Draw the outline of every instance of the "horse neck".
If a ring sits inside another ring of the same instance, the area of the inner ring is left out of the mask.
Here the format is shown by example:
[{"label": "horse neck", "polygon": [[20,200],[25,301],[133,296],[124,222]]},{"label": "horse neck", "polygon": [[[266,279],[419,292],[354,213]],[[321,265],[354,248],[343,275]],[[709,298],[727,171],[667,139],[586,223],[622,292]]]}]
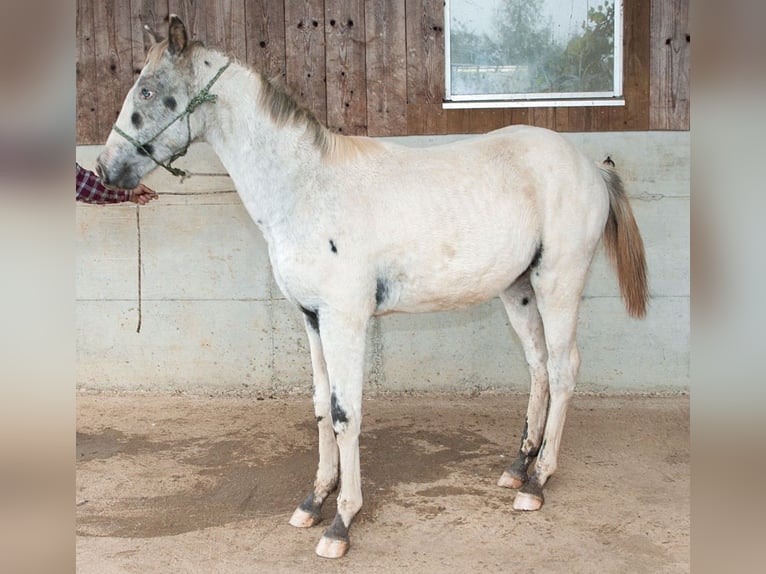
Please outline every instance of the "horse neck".
[{"label": "horse neck", "polygon": [[[259,101],[264,81],[259,75],[233,60],[229,67],[210,90],[217,95],[216,103],[206,108],[203,138],[211,145],[231,177],[244,204],[253,219],[265,231],[287,216],[299,193],[295,182],[305,181],[304,173],[315,172],[321,165],[320,151],[312,144],[304,126],[288,122],[280,127],[275,123]],[[197,62],[197,77],[209,78],[226,62],[226,57],[217,53],[206,52]]]}]

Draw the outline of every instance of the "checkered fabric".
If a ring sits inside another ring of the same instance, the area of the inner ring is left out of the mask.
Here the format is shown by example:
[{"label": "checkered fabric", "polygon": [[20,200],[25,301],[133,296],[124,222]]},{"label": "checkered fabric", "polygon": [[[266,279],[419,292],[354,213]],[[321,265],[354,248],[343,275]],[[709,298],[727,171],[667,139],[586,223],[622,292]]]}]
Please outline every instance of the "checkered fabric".
[{"label": "checkered fabric", "polygon": [[110,189],[103,185],[96,174],[82,167],[76,163],[76,200],[87,203],[96,204],[118,203],[128,201],[130,197],[130,190]]}]

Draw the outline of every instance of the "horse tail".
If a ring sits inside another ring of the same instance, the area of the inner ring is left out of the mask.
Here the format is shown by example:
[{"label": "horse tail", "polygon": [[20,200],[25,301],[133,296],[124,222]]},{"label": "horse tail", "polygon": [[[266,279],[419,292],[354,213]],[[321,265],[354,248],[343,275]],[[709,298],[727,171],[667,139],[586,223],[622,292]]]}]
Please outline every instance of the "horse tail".
[{"label": "horse tail", "polygon": [[603,236],[606,251],[617,273],[621,293],[629,315],[635,318],[643,318],[646,313],[647,302],[649,297],[646,262],[643,242],[625,191],[624,185],[617,172],[612,169],[614,164],[609,157],[599,168],[608,190],[609,198],[609,212]]}]

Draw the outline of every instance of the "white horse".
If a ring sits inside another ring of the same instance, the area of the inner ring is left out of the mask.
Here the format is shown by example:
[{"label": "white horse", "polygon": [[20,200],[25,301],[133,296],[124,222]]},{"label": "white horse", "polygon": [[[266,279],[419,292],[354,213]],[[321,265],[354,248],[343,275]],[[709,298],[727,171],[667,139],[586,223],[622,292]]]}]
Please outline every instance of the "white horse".
[{"label": "white horse", "polygon": [[[556,468],[563,426],[580,364],[575,338],[579,302],[593,254],[601,237],[614,264],[629,315],[643,317],[648,296],[643,244],[621,182],[608,161],[600,166],[587,159],[559,135],[544,129],[516,125],[464,141],[417,150],[368,138],[335,135],[262,76],[225,55],[188,40],[183,22],[171,15],[167,41],[157,37],[98,160],[98,171],[106,183],[129,189],[158,164],[166,166],[194,140],[209,141],[229,173],[248,212],[265,236],[275,279],[286,298],[302,311],[310,346],[320,458],[313,489],[294,512],[289,524],[305,528],[320,523],[322,502],[340,484],[336,516],[315,549],[321,557],[340,557],[347,552],[349,527],[362,505],[359,450],[366,330],[371,317],[396,312],[430,312],[465,307],[499,296],[521,341],[531,375],[531,392],[518,456],[497,481],[501,487],[519,488],[513,508],[534,511],[543,504],[543,486]],[[528,476],[528,466],[536,458],[535,470]]]}]

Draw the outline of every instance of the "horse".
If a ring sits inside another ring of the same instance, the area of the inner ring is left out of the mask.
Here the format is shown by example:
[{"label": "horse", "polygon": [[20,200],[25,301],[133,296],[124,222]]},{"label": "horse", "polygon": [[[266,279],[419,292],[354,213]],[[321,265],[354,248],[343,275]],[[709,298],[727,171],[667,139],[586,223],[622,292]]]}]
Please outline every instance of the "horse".
[{"label": "horse", "polygon": [[417,313],[459,309],[499,296],[521,342],[530,373],[530,394],[518,454],[499,479],[498,486],[517,489],[513,509],[530,511],[542,508],[544,486],[556,468],[566,413],[573,394],[580,361],[575,335],[579,304],[590,264],[601,239],[617,274],[620,289],[630,317],[645,317],[648,298],[646,263],[642,239],[621,180],[610,161],[592,162],[556,132],[528,126],[512,126],[448,144],[415,149],[372,138],[333,133],[273,82],[225,54],[190,40],[182,20],[171,14],[166,40],[153,33],[143,70],[131,88],[97,162],[97,172],[107,185],[131,189],[158,164],[182,176],[172,163],[194,141],[208,141],[229,173],[245,208],[265,237],[275,280],[287,300],[302,314],[310,347],[319,456],[313,487],[288,520],[299,529],[319,524],[324,500],[339,486],[336,515],[315,546],[318,556],[338,559],[349,550],[349,529],[362,504],[359,444],[366,331],[371,318],[392,313]]}]

